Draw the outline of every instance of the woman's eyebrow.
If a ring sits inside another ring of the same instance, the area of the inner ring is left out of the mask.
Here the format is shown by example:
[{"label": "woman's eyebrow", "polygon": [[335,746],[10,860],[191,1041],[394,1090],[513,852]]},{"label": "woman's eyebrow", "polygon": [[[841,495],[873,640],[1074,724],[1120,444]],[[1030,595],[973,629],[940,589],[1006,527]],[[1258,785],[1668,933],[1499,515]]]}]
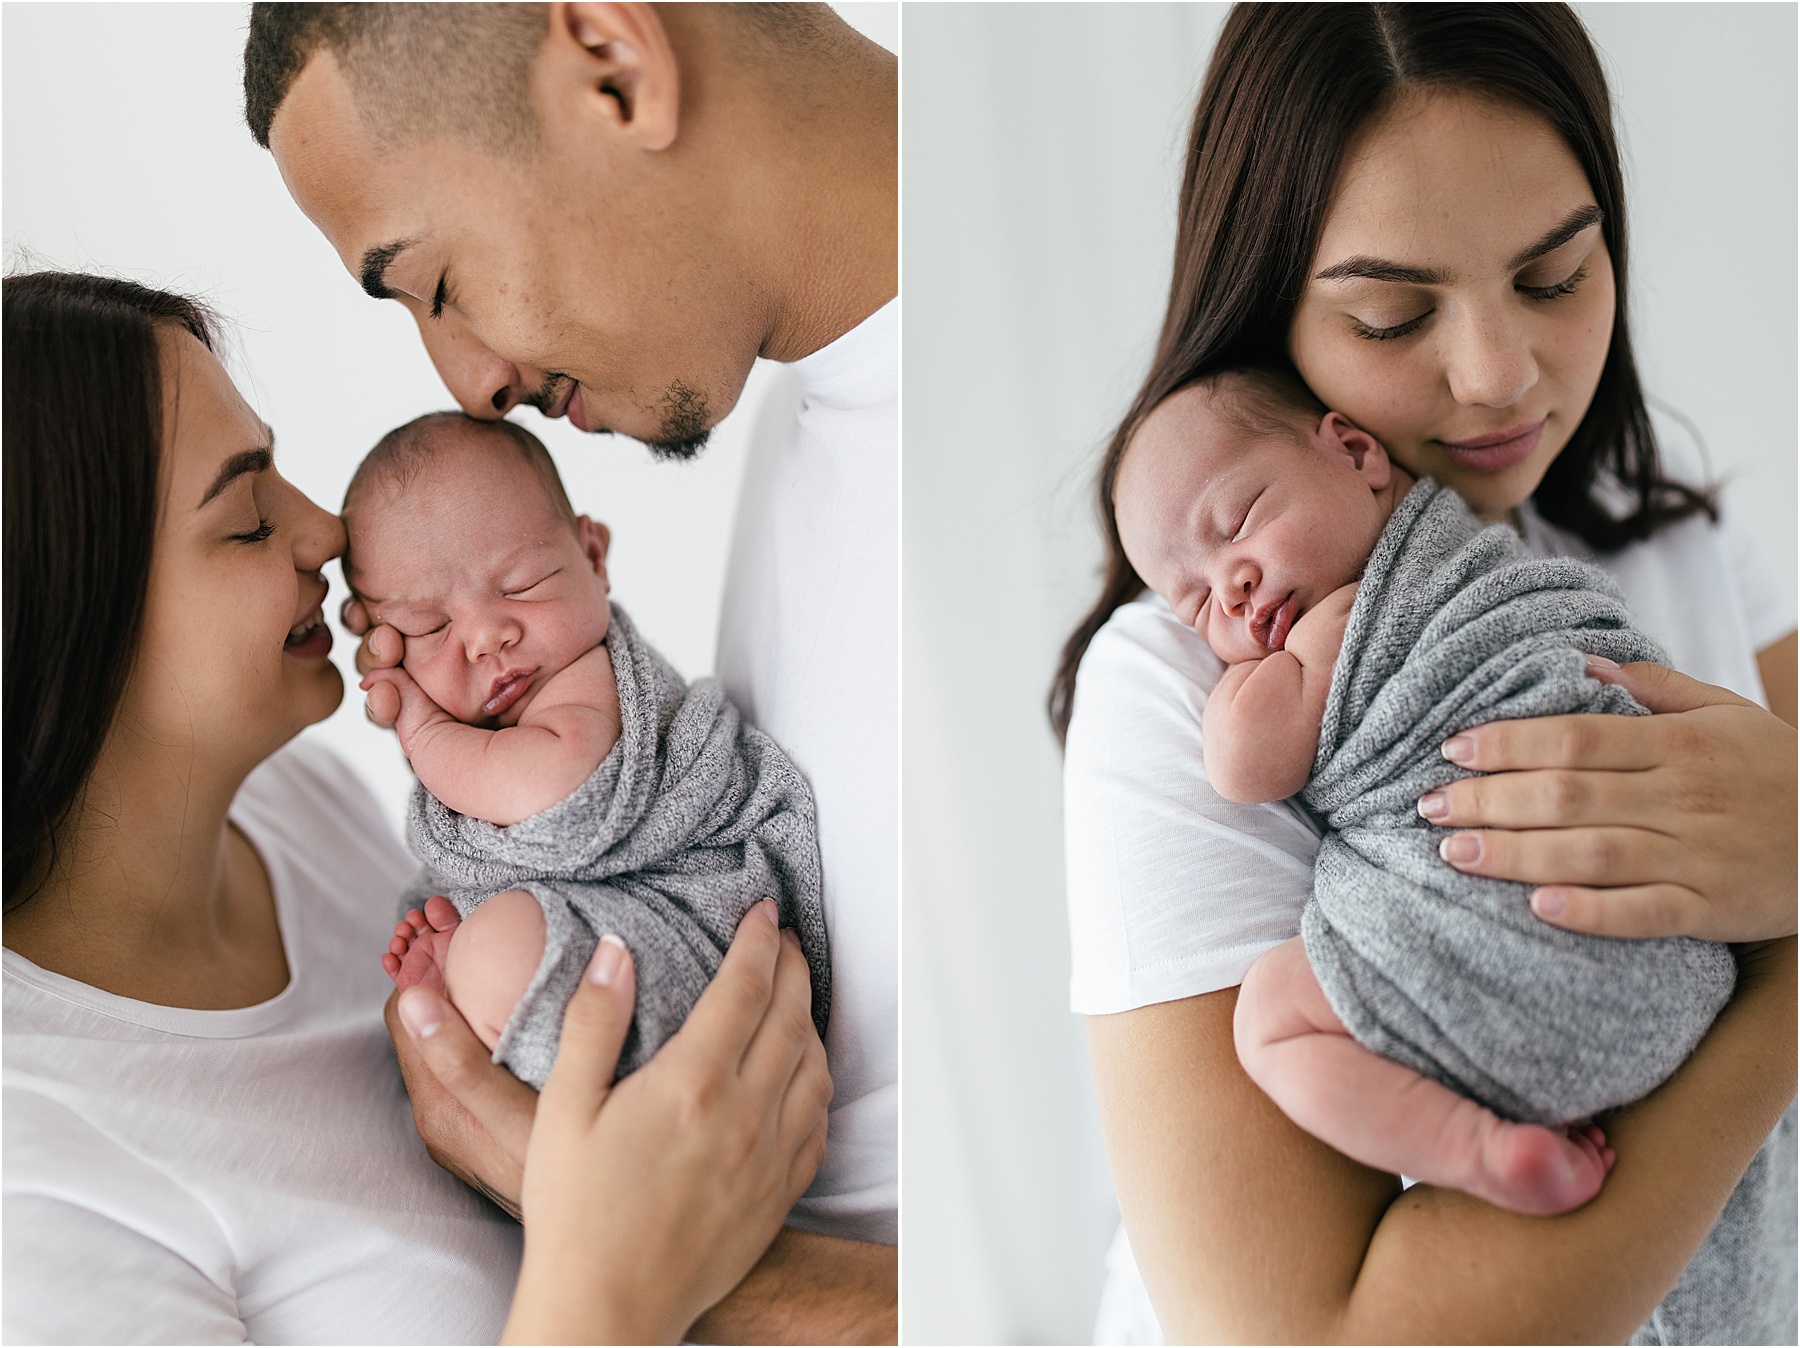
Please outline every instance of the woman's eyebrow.
[{"label": "woman's eyebrow", "polygon": [[1604,218],[1602,210],[1596,205],[1589,204],[1575,209],[1561,222],[1548,231],[1536,242],[1508,261],[1507,270],[1516,270],[1553,251]]},{"label": "woman's eyebrow", "polygon": [[270,430],[267,442],[264,446],[238,453],[228,458],[199,502],[199,506],[203,507],[222,492],[237,478],[245,474],[261,472],[272,466],[272,456],[274,437]]},{"label": "woman's eyebrow", "polygon": [[[1444,269],[1414,267],[1365,255],[1355,255],[1320,271],[1314,279],[1325,281],[1356,278],[1417,285],[1449,285],[1453,276]],[[1514,271],[1553,251],[1602,219],[1604,214],[1596,204],[1577,208],[1540,238],[1507,262],[1506,271]]]}]

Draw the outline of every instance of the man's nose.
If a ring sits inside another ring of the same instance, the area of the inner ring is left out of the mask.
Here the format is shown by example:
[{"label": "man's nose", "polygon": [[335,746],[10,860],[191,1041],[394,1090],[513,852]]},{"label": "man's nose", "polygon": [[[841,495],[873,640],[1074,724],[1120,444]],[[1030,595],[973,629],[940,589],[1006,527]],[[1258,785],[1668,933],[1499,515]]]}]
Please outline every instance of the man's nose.
[{"label": "man's nose", "polygon": [[504,416],[542,383],[541,375],[532,383],[530,372],[491,351],[460,316],[446,309],[436,320],[416,309],[413,314],[425,347],[443,382],[468,416],[482,420],[494,420]]}]

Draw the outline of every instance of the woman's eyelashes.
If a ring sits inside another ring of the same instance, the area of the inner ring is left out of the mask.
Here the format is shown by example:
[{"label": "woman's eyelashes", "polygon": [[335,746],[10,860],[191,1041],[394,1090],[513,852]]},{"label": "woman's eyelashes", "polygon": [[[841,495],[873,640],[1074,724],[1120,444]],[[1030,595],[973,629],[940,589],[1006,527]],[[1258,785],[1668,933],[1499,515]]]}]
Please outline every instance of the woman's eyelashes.
[{"label": "woman's eyelashes", "polygon": [[246,533],[231,535],[235,540],[244,543],[258,543],[267,539],[275,532],[276,526],[274,520],[262,519],[256,528]]},{"label": "woman's eyelashes", "polygon": [[[1384,341],[1405,337],[1420,329],[1436,310],[1435,306],[1414,317],[1397,324],[1382,326],[1367,323],[1351,314],[1350,323],[1354,334],[1367,340]],[[1551,284],[1536,286],[1517,281],[1513,287],[1519,294],[1532,301],[1550,301],[1574,294],[1589,274],[1585,262],[1562,280]]]}]

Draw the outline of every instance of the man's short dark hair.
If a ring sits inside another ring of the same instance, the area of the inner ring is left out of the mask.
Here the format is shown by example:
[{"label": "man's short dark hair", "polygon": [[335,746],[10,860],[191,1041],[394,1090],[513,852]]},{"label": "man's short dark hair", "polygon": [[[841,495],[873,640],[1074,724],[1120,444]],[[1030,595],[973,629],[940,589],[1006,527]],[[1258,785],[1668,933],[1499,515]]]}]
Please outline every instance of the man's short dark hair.
[{"label": "man's short dark hair", "polygon": [[[296,78],[319,50],[329,50],[345,73],[359,114],[376,138],[392,143],[425,134],[450,133],[497,153],[514,153],[535,143],[538,122],[530,99],[529,72],[548,32],[548,6],[535,3],[254,3],[244,55],[245,117],[254,139],[266,150],[273,120]],[[795,49],[851,31],[825,3],[734,3],[714,7],[748,41]]]},{"label": "man's short dark hair", "polygon": [[379,140],[393,142],[425,134],[450,132],[486,149],[509,153],[534,143],[537,123],[529,92],[529,71],[548,31],[548,10],[544,4],[508,3],[253,3],[244,57],[245,118],[258,145],[268,149],[271,124],[297,76],[320,50],[329,50],[345,73],[360,117]]}]

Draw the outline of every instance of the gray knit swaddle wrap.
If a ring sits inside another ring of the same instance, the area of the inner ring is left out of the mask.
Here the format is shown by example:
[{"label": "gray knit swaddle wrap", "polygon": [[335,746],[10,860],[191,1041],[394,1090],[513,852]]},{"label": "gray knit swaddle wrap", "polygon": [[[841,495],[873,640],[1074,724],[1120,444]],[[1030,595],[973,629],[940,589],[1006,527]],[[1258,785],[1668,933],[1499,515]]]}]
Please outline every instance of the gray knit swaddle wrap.
[{"label": "gray knit swaddle wrap", "polygon": [[1409,492],[1385,527],[1364,573],[1335,667],[1312,778],[1300,796],[1327,826],[1301,928],[1310,962],[1333,1008],[1359,1043],[1516,1119],[1552,1124],[1580,1119],[1646,1095],[1687,1058],[1733,990],[1736,966],[1726,946],[1687,939],[1620,941],[1566,932],[1537,920],[1528,909],[1531,886],[1457,873],[1436,851],[1445,834],[1416,812],[1420,795],[1471,773],[1444,760],[1439,746],[1455,732],[1494,720],[1584,712],[1645,713],[1624,690],[1586,677],[1583,651],[1623,662],[1665,659],[1654,643],[1632,628],[1626,608],[1606,574],[1575,559],[1530,557],[1510,528],[1480,526],[1456,495],[1426,478]]},{"label": "gray knit swaddle wrap", "polygon": [[516,887],[533,893],[544,911],[547,944],[540,966],[503,1031],[493,1057],[524,1081],[541,1088],[554,1061],[563,1012],[601,935],[616,933],[632,951],[637,983],[636,1015],[618,1065],[620,1077],[638,1068],[681,1024],[716,971],[741,919],[762,896],[777,899],[783,926],[795,929],[812,974],[814,1020],[822,1037],[828,1020],[831,985],[814,804],[806,779],[768,736],[744,722],[714,678],[683,682],[615,604],[606,642],[618,688],[622,730],[616,747],[582,785],[557,805],[506,828],[451,811],[419,785],[410,802],[407,839],[425,867],[410,898],[443,893],[465,918],[491,896]]},{"label": "gray knit swaddle wrap", "polygon": [[[1726,945],[1692,940],[1613,940],[1561,931],[1530,915],[1528,885],[1460,874],[1437,855],[1446,834],[1416,813],[1421,794],[1471,774],[1443,759],[1439,746],[1455,732],[1494,720],[1584,712],[1646,713],[1624,690],[1585,677],[1583,652],[1623,662],[1666,658],[1636,630],[1609,576],[1578,560],[1532,557],[1510,528],[1481,526],[1455,493],[1426,478],[1415,485],[1389,520],[1365,569],[1333,676],[1312,777],[1300,798],[1326,825],[1302,929],[1309,961],[1331,1005],[1358,1042],[1512,1118],[1549,1123],[1572,1121],[1641,1098],[1690,1055],[1735,987],[1735,963]],[[1682,1278],[1633,1343],[1795,1342],[1795,1131],[1792,1107],[1754,1161]]]}]

